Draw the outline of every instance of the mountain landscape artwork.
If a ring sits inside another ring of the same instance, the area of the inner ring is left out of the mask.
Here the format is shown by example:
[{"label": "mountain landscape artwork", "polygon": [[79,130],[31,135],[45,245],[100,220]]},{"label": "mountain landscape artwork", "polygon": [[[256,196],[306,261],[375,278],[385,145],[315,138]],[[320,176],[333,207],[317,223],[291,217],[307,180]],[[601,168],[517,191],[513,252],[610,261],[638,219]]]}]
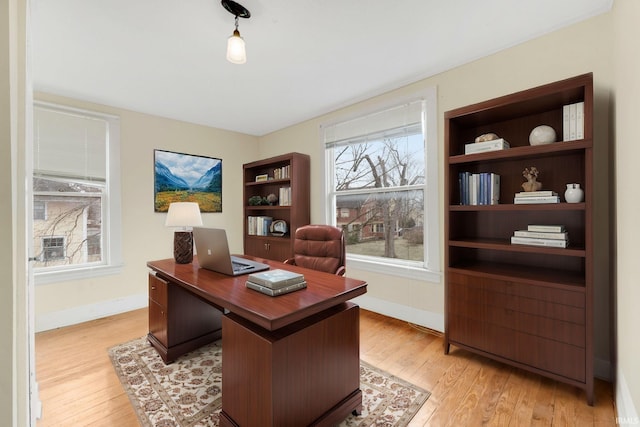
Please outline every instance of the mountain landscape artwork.
[{"label": "mountain landscape artwork", "polygon": [[201,212],[222,212],[222,159],[161,150],[154,150],[154,211],[159,212],[167,212],[171,202],[198,202]]}]

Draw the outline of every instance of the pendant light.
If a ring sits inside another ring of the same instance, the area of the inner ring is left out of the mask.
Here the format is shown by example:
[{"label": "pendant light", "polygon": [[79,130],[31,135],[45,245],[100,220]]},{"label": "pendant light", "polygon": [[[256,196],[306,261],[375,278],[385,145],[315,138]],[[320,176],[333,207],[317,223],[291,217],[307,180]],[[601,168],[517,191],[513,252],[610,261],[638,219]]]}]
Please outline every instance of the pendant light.
[{"label": "pendant light", "polygon": [[239,17],[248,18],[251,16],[249,11],[243,6],[231,0],[222,0],[221,3],[225,9],[235,16],[235,29],[232,35],[228,38],[227,45],[227,52],[226,57],[229,62],[236,64],[244,64],[246,61],[246,52],[245,43],[238,30],[238,25]]}]

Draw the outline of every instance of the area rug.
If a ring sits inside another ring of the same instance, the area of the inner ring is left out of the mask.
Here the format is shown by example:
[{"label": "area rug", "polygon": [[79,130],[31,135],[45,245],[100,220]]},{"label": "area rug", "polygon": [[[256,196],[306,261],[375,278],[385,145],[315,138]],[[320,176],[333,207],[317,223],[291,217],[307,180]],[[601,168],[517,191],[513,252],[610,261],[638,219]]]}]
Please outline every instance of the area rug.
[{"label": "area rug", "polygon": [[[221,340],[184,355],[171,364],[165,365],[158,354],[144,337],[109,348],[109,354],[117,374],[143,427],[207,427],[218,426],[222,400],[221,395],[222,349]],[[427,391],[361,361],[360,369],[363,398],[363,410],[360,416],[351,415],[339,426],[406,426],[431,394]]]}]

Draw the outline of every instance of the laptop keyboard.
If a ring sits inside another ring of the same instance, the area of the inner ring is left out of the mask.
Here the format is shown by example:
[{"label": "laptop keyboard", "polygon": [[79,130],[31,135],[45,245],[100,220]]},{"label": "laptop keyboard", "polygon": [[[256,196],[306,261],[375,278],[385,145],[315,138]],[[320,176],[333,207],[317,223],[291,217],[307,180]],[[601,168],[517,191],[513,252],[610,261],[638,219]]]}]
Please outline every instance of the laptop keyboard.
[{"label": "laptop keyboard", "polygon": [[233,261],[232,260],[233,270],[236,271],[242,271],[251,268],[251,266],[249,265]]}]

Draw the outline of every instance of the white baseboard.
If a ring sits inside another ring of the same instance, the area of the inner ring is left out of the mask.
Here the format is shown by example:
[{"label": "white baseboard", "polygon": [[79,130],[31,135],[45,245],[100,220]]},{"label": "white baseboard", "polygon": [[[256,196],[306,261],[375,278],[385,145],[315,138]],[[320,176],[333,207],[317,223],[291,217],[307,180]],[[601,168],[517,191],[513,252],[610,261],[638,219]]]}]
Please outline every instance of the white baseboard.
[{"label": "white baseboard", "polygon": [[148,296],[146,293],[101,302],[89,305],[81,306],[55,312],[40,314],[35,316],[35,333],[72,325],[112,315],[143,308],[148,306]]},{"label": "white baseboard", "polygon": [[617,415],[616,413],[616,421],[619,426],[636,426],[640,425],[640,419],[637,412],[625,379],[623,374],[618,370],[616,377],[616,387],[615,394]]},{"label": "white baseboard", "polygon": [[388,301],[372,297],[366,295],[362,295],[352,300],[362,308],[391,317],[429,328],[440,332],[444,332],[444,315],[417,309],[400,304],[393,303]]}]

